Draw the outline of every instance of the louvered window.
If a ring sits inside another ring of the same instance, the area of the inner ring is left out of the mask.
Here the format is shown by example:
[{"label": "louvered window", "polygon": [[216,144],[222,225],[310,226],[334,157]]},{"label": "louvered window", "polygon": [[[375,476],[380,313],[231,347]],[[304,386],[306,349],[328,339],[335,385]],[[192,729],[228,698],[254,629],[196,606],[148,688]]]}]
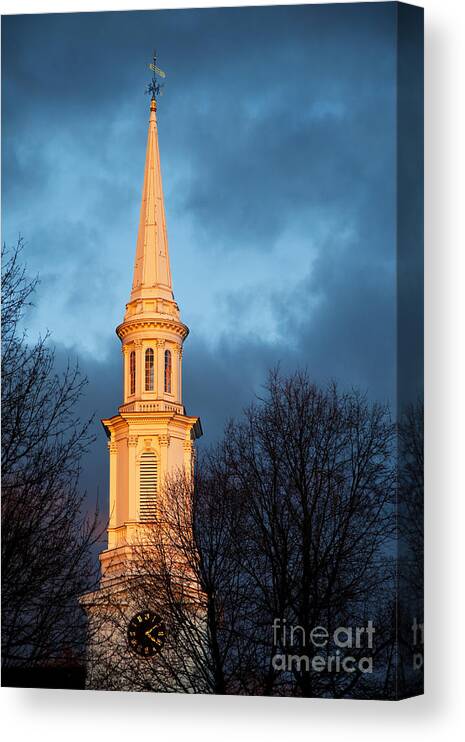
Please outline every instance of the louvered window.
[{"label": "louvered window", "polygon": [[156,519],[156,504],[157,482],[157,462],[155,454],[148,452],[142,454],[140,466],[140,521],[152,521]]}]

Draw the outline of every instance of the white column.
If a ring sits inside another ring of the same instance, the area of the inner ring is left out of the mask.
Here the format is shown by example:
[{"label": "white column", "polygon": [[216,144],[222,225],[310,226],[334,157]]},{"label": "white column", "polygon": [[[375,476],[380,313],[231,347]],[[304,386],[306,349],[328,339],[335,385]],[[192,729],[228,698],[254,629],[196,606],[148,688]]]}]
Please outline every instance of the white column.
[{"label": "white column", "polygon": [[189,438],[183,442],[184,454],[184,460],[185,472],[187,477],[191,477],[193,472],[193,467],[194,447],[192,442]]},{"label": "white column", "polygon": [[159,436],[160,456],[160,467],[158,489],[159,493],[163,490],[164,482],[166,476],[168,472],[168,450],[170,441],[170,437],[168,434]]},{"label": "white column", "polygon": [[136,453],[138,440],[138,436],[132,435],[128,436],[128,521],[137,521],[137,492],[136,463]]},{"label": "white column", "polygon": [[[108,441],[109,457],[109,529],[113,529],[117,527],[117,479],[117,444],[113,441]],[[114,548],[115,542],[114,534],[109,531],[108,538],[108,549]]]},{"label": "white column", "polygon": [[142,342],[139,338],[134,341],[135,350],[136,354],[135,358],[136,364],[135,395],[136,399],[140,399],[143,386],[143,379],[142,375],[144,370],[143,367],[143,362]]},{"label": "white column", "polygon": [[129,348],[124,344],[121,349],[123,356],[123,403],[126,403],[129,395]]},{"label": "white column", "polygon": [[164,357],[165,341],[160,339],[156,341],[156,352],[157,374],[157,399],[163,399],[164,395]]},{"label": "white column", "polygon": [[172,350],[172,392],[174,396],[176,402],[180,402],[180,348],[177,344]]},{"label": "white column", "polygon": [[179,349],[178,368],[178,400],[181,405],[182,403],[182,360],[183,350],[182,345]]}]

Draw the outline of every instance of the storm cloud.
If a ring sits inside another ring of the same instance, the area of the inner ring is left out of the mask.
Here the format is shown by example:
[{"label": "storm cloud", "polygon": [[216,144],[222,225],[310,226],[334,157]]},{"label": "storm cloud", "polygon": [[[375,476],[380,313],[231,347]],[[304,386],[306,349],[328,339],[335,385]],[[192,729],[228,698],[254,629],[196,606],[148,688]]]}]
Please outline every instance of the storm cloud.
[{"label": "storm cloud", "polygon": [[237,414],[261,391],[269,368],[279,363],[285,372],[304,367],[319,383],[334,378],[343,386],[359,386],[373,398],[395,402],[396,145],[396,3],[18,16],[2,19],[3,236],[10,245],[20,232],[26,240],[25,257],[31,274],[39,273],[41,281],[29,323],[31,337],[48,327],[57,346],[57,366],[74,356],[90,379],[81,414],[95,413],[96,444],[84,462],[83,483],[106,503],[107,469],[104,434],[97,419],[114,414],[121,399],[121,356],[114,328],[121,320],[130,289],[140,204],[149,104],[143,94],[153,45],[157,46],[160,66],[167,70],[165,94],[159,103],[159,134],[174,290],[184,320],[191,330],[184,352],[184,400],[189,413],[202,417],[205,445],[216,440],[228,418]]}]

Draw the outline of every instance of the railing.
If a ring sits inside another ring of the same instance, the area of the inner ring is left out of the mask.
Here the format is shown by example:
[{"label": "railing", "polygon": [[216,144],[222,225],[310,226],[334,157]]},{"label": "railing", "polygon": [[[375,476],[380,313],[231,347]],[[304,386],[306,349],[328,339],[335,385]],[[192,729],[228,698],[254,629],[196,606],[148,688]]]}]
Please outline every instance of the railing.
[{"label": "railing", "polygon": [[176,412],[180,414],[184,414],[184,406],[180,404],[172,403],[164,401],[138,401],[121,405],[119,409],[122,412],[152,412],[167,411]]}]

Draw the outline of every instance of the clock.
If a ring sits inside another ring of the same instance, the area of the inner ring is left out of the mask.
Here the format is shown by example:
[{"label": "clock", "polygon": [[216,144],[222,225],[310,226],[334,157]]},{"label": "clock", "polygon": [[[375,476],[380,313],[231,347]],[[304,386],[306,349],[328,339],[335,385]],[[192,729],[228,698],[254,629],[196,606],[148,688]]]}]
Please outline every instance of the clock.
[{"label": "clock", "polygon": [[128,625],[127,634],[130,649],[140,656],[147,657],[151,657],[155,654],[160,652],[164,645],[166,634],[166,628],[160,616],[149,610],[141,610],[132,617]]}]

